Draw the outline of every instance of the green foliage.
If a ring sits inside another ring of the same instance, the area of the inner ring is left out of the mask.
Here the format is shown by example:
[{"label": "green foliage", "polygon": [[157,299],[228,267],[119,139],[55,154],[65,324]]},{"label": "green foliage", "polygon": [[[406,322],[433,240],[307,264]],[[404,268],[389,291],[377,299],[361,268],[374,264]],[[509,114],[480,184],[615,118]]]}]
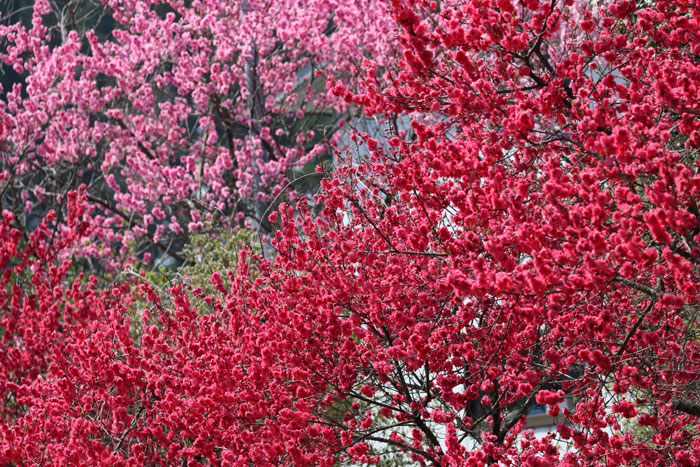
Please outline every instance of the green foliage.
[{"label": "green foliage", "polygon": [[[138,263],[134,267],[123,271],[115,277],[115,283],[136,279],[136,282],[146,281],[160,297],[162,306],[168,308],[172,307],[169,289],[176,285],[185,285],[188,291],[199,291],[189,296],[194,309],[203,314],[211,312],[211,305],[203,297],[217,294],[210,278],[214,272],[224,273],[228,270],[236,270],[239,254],[244,247],[255,254],[262,250],[253,232],[242,229],[232,229],[217,234],[205,233],[190,236],[190,242],[182,252],[186,262],[177,269],[165,266],[148,266],[143,263]],[[142,320],[143,310],[154,306],[143,296],[136,301],[131,309],[131,336],[138,342],[145,325]]]},{"label": "green foliage", "polygon": [[215,295],[216,291],[210,280],[213,272],[219,272],[224,276],[226,271],[231,270],[235,272],[240,252],[244,247],[254,254],[259,254],[261,250],[261,245],[254,232],[243,229],[234,229],[214,235],[208,234],[201,234],[192,236],[189,243],[184,249],[183,253],[186,259],[185,263],[179,270],[182,279],[191,289],[201,288],[204,295]]}]

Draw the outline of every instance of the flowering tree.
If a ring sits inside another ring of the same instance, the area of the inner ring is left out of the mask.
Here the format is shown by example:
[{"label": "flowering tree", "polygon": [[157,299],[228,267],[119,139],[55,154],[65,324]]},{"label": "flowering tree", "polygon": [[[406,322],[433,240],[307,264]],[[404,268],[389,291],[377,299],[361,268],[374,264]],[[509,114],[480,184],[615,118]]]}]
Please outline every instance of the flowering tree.
[{"label": "flowering tree", "polygon": [[325,92],[325,87],[318,71],[343,76],[352,87],[352,64],[370,55],[383,61],[391,55],[392,37],[388,13],[383,3],[372,0],[351,2],[249,0],[229,2],[138,1],[58,2],[34,1],[31,25],[26,27],[16,20],[0,26],[0,36],[4,43],[0,59],[20,77],[0,103],[0,118],[13,127],[5,139],[0,162],[0,198],[3,208],[14,210],[16,223],[28,231],[50,206],[60,214],[66,193],[84,183],[99,242],[87,238],[84,253],[103,257],[122,246],[121,254],[134,254],[134,243],[160,247],[175,256],[187,234],[220,222],[236,225],[244,219],[261,220],[262,214],[287,183],[289,172],[321,159],[347,103]]},{"label": "flowering tree", "polygon": [[[312,217],[310,205],[283,206],[268,219],[277,225],[275,263],[241,252],[235,270],[212,274],[213,295],[179,286],[171,288],[173,307],[166,307],[148,283],[94,295],[95,309],[106,310],[93,323],[69,328],[44,377],[8,387],[24,408],[1,424],[1,462],[135,465],[185,462],[189,465],[334,465],[340,462],[371,463],[399,449],[421,466],[496,465],[698,465],[700,342],[698,338],[698,152],[700,133],[697,102],[700,11],[692,1],[639,3],[624,1],[601,4],[498,0],[390,1],[404,51],[398,75],[379,78],[371,61],[363,63],[363,87],[353,94],[340,82],[329,83],[334,94],[381,118],[407,114],[412,121],[409,133],[390,126],[385,138],[355,135],[369,156],[361,163],[355,155],[323,184],[324,190],[315,200],[322,213]],[[528,410],[539,403],[561,421],[553,432],[538,438],[526,429]],[[152,305],[139,313],[144,333],[134,337],[124,305],[141,292]],[[560,407],[566,396],[574,400],[574,407]],[[191,294],[205,304],[192,308]]]},{"label": "flowering tree", "polygon": [[91,279],[89,288],[84,291],[79,287],[82,277],[69,287],[65,287],[65,278],[72,262],[60,259],[60,253],[68,252],[78,240],[89,233],[90,225],[85,219],[84,192],[70,192],[67,197],[69,224],[59,232],[55,223],[56,213],[51,210],[26,241],[22,231],[12,227],[14,219],[12,213],[4,210],[0,224],[0,266],[3,272],[0,282],[0,326],[2,349],[0,361],[0,411],[3,421],[14,419],[22,414],[21,400],[17,399],[16,385],[37,379],[47,372],[52,353],[58,350],[63,342],[62,327],[92,320],[101,315],[103,310],[95,307],[93,298],[95,282]]}]

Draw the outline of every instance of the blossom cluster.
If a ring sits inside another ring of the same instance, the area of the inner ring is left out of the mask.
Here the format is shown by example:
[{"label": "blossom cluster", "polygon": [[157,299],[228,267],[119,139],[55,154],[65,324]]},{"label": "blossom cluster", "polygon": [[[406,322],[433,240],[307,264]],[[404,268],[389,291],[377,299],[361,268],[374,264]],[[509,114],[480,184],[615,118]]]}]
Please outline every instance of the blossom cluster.
[{"label": "blossom cluster", "polygon": [[[174,283],[164,297],[145,279],[103,288],[84,277],[66,285],[67,265],[56,256],[101,225],[88,211],[89,193],[83,190],[68,195],[70,224],[58,229],[63,242],[47,249],[55,220],[48,218],[25,243],[8,213],[0,226],[2,347],[11,351],[0,362],[0,463],[61,465],[330,466],[342,463],[373,464],[401,451],[417,466],[696,466],[700,461],[700,340],[698,336],[700,301],[700,175],[697,163],[700,147],[700,9],[694,0],[609,1],[469,0],[391,0],[387,6],[403,57],[384,75],[370,58],[360,63],[356,90],[334,77],[327,81],[328,94],[382,121],[381,134],[353,133],[358,151],[336,151],[341,164],[314,198],[280,206],[267,220],[274,225],[274,260],[243,249],[231,269],[212,273],[210,290]],[[540,403],[556,427],[538,437],[528,426],[528,413]]]},{"label": "blossom cluster", "polygon": [[89,207],[97,224],[93,234],[100,244],[85,242],[84,254],[122,259],[136,253],[132,246],[147,239],[146,245],[177,253],[173,245],[192,232],[221,223],[233,223],[260,216],[255,207],[268,206],[287,184],[292,171],[317,162],[326,153],[327,141],[337,141],[335,121],[347,111],[347,103],[324,90],[322,73],[337,76],[354,89],[354,65],[370,55],[386,66],[393,49],[390,16],[383,2],[374,0],[341,1],[257,0],[184,2],[180,0],[154,2],[110,0],[89,14],[110,19],[115,25],[106,36],[99,28],[79,27],[70,18],[79,14],[73,1],[60,16],[48,0],[34,1],[31,28],[19,22],[0,26],[0,37],[4,42],[0,60],[21,76],[0,102],[0,118],[9,128],[5,135],[0,176],[4,201],[18,217],[27,213],[40,218],[55,197],[86,183]]}]

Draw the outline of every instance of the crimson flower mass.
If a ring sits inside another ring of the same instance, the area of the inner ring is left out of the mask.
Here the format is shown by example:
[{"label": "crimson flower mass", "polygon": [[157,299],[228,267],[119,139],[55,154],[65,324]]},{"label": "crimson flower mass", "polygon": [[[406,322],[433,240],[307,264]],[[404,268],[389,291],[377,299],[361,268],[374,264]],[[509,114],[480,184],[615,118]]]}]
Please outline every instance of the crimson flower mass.
[{"label": "crimson flower mass", "polygon": [[[700,462],[700,208],[700,5],[693,0],[527,0],[177,1],[111,0],[101,3],[40,1],[0,23],[4,73],[0,133],[0,465],[334,466],[338,465],[509,466],[697,466]],[[225,260],[208,262],[222,238],[243,238]],[[206,264],[206,281],[194,274],[199,262]],[[545,418],[547,429],[536,429],[535,418]]]}]

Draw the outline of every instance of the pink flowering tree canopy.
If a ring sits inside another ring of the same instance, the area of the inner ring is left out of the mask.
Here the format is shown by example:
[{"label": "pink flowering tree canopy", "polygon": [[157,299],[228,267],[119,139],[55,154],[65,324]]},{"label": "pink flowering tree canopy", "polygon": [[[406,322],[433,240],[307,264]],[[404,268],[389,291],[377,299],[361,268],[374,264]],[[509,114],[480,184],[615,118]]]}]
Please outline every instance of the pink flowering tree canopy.
[{"label": "pink flowering tree canopy", "polygon": [[[698,336],[700,232],[698,153],[700,146],[700,10],[694,0],[643,2],[630,1],[392,0],[386,4],[403,55],[385,74],[371,58],[361,62],[356,89],[331,76],[327,83],[330,94],[378,119],[385,135],[353,134],[357,149],[336,154],[346,162],[323,180],[319,195],[272,212],[274,260],[242,250],[234,268],[211,274],[212,292],[176,283],[164,298],[145,280],[100,290],[93,281],[64,284],[57,260],[40,248],[53,220],[46,220],[24,254],[8,214],[1,226],[5,322],[21,323],[22,312],[53,311],[30,333],[3,323],[3,344],[32,368],[24,376],[10,359],[2,360],[4,401],[0,430],[0,462],[21,465],[114,465],[331,466],[381,463],[400,453],[416,466],[696,466],[700,461],[700,340]],[[72,192],[63,249],[102,225],[89,211],[89,191]],[[535,406],[543,406],[553,425],[548,433],[535,435],[527,423]],[[25,272],[31,280],[24,290],[12,286],[12,278]]]},{"label": "pink flowering tree canopy", "polygon": [[[3,207],[14,211],[16,223],[31,222],[26,216],[42,216],[46,206],[60,200],[80,184],[87,184],[88,207],[97,225],[92,239],[85,240],[84,253],[99,257],[135,255],[155,246],[176,256],[188,233],[220,225],[237,225],[247,219],[260,223],[263,212],[285,188],[293,171],[327,157],[328,142],[337,141],[336,123],[348,107],[344,100],[326,92],[322,73],[336,76],[355,88],[354,64],[369,56],[385,64],[392,53],[393,45],[388,7],[380,1],[243,0],[239,1],[107,1],[87,9],[85,2],[34,1],[30,26],[16,22],[0,25],[0,62],[19,77],[12,87],[4,90],[0,119],[11,129],[5,134],[0,163],[0,184]],[[107,19],[113,27],[105,33]]]}]

